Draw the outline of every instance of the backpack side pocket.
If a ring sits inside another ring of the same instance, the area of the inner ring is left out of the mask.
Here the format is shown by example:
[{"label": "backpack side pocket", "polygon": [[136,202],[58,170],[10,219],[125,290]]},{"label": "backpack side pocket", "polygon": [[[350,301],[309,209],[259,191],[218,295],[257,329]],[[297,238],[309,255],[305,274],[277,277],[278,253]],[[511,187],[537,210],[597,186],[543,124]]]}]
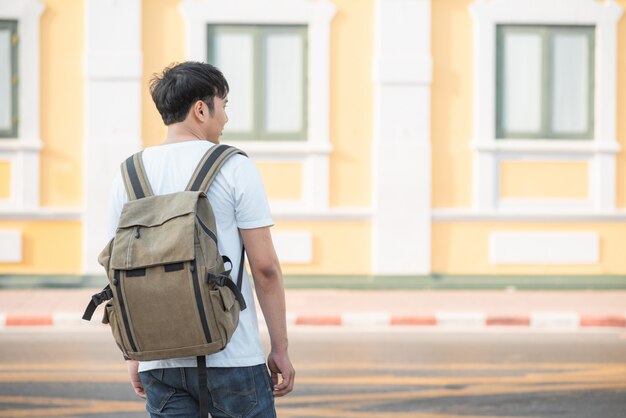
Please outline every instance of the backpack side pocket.
[{"label": "backpack side pocket", "polygon": [[109,301],[105,306],[102,321],[103,324],[109,324],[115,341],[118,347],[122,352],[125,358],[128,357],[127,353],[123,347],[123,343],[121,331],[120,327],[118,323],[118,319],[115,311],[115,307],[112,301]]},{"label": "backpack side pocket", "polygon": [[231,290],[224,286],[218,286],[216,290],[211,290],[210,295],[215,321],[224,346],[229,342],[238,324],[239,316],[239,306]]}]

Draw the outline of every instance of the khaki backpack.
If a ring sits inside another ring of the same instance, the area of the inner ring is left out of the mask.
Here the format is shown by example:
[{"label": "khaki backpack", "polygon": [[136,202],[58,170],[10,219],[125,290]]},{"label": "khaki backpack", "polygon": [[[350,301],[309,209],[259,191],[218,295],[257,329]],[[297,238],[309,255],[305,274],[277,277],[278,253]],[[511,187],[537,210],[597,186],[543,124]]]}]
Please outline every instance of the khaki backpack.
[{"label": "khaki backpack", "polygon": [[123,206],[115,236],[101,253],[98,260],[106,269],[109,285],[93,297],[82,319],[90,320],[97,306],[107,300],[102,322],[109,324],[115,340],[127,360],[156,360],[194,356],[204,365],[204,356],[218,352],[226,346],[237,326],[240,311],[246,307],[241,291],[244,255],[243,248],[236,285],[231,279],[232,262],[226,257],[219,254],[215,218],[206,194],[219,169],[230,156],[243,152],[230,146],[216,145],[207,151],[193,174],[185,191],[155,197],[145,173],[140,152],[129,158],[122,165],[123,180],[130,200]]}]

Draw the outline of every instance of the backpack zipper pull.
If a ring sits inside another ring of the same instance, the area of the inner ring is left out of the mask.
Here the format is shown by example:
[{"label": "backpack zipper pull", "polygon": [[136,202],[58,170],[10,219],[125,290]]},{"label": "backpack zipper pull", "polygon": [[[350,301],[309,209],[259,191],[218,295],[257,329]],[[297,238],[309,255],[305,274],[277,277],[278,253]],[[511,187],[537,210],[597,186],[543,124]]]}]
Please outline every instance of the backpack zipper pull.
[{"label": "backpack zipper pull", "polygon": [[138,225],[135,229],[134,236],[135,238],[139,239],[140,237],[140,228]]}]

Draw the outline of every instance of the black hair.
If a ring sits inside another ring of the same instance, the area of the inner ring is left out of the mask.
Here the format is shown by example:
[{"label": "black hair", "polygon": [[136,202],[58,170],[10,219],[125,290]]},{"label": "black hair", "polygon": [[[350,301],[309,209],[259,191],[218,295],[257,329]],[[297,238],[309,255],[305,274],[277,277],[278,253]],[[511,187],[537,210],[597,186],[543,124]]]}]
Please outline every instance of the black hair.
[{"label": "black hair", "polygon": [[165,125],[181,122],[185,119],[192,105],[199,100],[205,101],[212,116],[214,109],[213,97],[225,98],[230,90],[227,82],[220,70],[208,63],[196,62],[184,62],[166,67],[160,75],[155,74],[151,80],[149,86],[151,95]]}]

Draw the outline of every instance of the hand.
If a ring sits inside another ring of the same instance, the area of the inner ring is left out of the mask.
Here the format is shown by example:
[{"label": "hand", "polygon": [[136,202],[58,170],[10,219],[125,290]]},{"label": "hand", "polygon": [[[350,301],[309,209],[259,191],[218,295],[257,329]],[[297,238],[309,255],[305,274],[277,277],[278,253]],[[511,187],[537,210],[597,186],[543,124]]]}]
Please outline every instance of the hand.
[{"label": "hand", "polygon": [[[271,379],[274,385],[273,392],[274,396],[278,397],[285,396],[293,390],[295,375],[295,371],[292,365],[287,352],[278,353],[273,351],[268,355],[268,365],[271,375]],[[279,373],[282,377],[282,382],[279,383]]]},{"label": "hand", "polygon": [[138,368],[139,364],[138,361],[132,360],[127,360],[126,363],[130,378],[131,384],[136,394],[142,399],[146,399],[146,394],[139,376]]}]

